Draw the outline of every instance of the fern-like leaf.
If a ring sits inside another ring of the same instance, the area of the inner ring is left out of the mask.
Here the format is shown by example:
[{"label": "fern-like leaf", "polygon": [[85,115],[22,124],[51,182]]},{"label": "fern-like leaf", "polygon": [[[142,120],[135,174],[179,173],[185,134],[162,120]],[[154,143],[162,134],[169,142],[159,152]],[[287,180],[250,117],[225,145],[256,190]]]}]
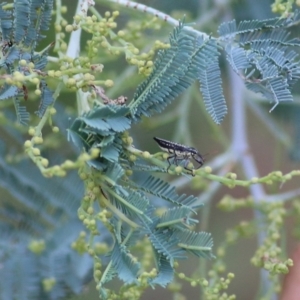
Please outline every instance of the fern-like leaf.
[{"label": "fern-like leaf", "polygon": [[188,226],[198,223],[198,221],[194,219],[190,218],[191,211],[190,208],[186,207],[175,207],[170,209],[169,209],[160,217],[156,226],[158,228],[167,228],[165,227],[172,228],[177,228],[175,229],[185,228]]},{"label": "fern-like leaf", "polygon": [[121,211],[126,215],[130,217],[139,217],[146,220],[146,221],[151,222],[151,219],[147,216],[146,211],[149,204],[149,200],[141,192],[137,191],[126,190],[126,189],[118,185],[113,193],[109,188],[105,189],[110,196],[109,198],[112,203]]},{"label": "fern-like leaf", "polygon": [[0,32],[2,40],[7,41],[9,41],[11,37],[11,33],[13,25],[12,18],[12,12],[7,10],[3,10],[2,5],[6,4],[5,3],[1,3],[3,4],[0,4]]},{"label": "fern-like leaf", "polygon": [[52,91],[48,88],[46,83],[44,82],[46,81],[41,81],[41,92],[42,90],[41,98],[41,102],[38,110],[36,113],[40,118],[42,117],[49,106],[54,103],[53,95]]},{"label": "fern-like leaf", "polygon": [[198,78],[200,82],[200,88],[207,111],[211,116],[215,123],[220,124],[223,120],[227,112],[227,108],[225,99],[223,94],[221,74],[219,65],[218,60],[219,54],[217,48],[216,41],[210,40],[203,48],[201,52],[200,50],[199,56],[201,66],[197,66],[198,70]]},{"label": "fern-like leaf", "polygon": [[100,299],[106,300],[108,297],[107,289],[106,289],[103,287],[106,283],[111,281],[117,274],[117,272],[113,266],[111,261],[107,266],[105,271],[101,278],[100,282],[96,285],[99,289],[99,293]]},{"label": "fern-like leaf", "polygon": [[183,24],[176,28],[170,38],[171,46],[169,49],[161,51],[156,59],[153,71],[147,79],[138,87],[133,99],[129,106],[134,119],[139,119],[142,115],[149,116],[156,112],[161,112],[172,100],[186,89],[196,78],[196,74],[193,76],[186,76],[190,58],[194,50],[196,37],[183,30]]},{"label": "fern-like leaf", "polygon": [[137,278],[140,267],[139,263],[138,263],[134,261],[132,256],[129,252],[125,246],[120,244],[116,241],[111,254],[111,259],[113,267],[116,271],[118,275],[118,277],[126,283],[128,284],[132,283],[137,282]]},{"label": "fern-like leaf", "polygon": [[106,170],[105,175],[109,178],[114,182],[117,183],[119,179],[123,176],[125,172],[124,170],[119,164],[115,163],[109,163],[108,165],[107,172]]},{"label": "fern-like leaf", "polygon": [[187,230],[183,230],[178,232],[177,235],[179,242],[178,246],[193,254],[197,256],[201,256],[205,258],[212,258],[214,257],[212,253],[213,241],[211,237],[211,234],[204,232],[195,232]]},{"label": "fern-like leaf", "polygon": [[27,125],[28,122],[30,118],[30,114],[27,111],[25,106],[21,106],[19,101],[18,98],[14,98],[14,104],[17,116],[17,119],[19,123],[23,125]]},{"label": "fern-like leaf", "polygon": [[293,26],[298,21],[299,17],[299,11],[296,10],[293,16],[288,18],[281,18],[279,17],[262,20],[258,20],[244,21],[240,22],[237,27],[235,19],[229,22],[222,23],[219,27],[218,30],[219,35],[224,39],[229,39],[237,35],[251,33],[259,32],[263,31],[274,31],[274,29],[289,27]]},{"label": "fern-like leaf", "polygon": [[236,73],[239,74],[239,71],[246,69],[251,67],[246,50],[245,50],[242,48],[237,46],[235,47],[228,45],[225,50],[226,50],[227,55],[226,57],[231,66]]},{"label": "fern-like leaf", "polygon": [[27,31],[29,26],[30,9],[31,5],[30,0],[14,0],[14,42],[17,44],[21,42],[26,36]]},{"label": "fern-like leaf", "polygon": [[160,254],[155,251],[156,262],[156,266],[158,270],[158,275],[154,278],[149,281],[149,283],[152,287],[156,284],[161,285],[159,286],[165,287],[171,282],[172,282],[174,275],[174,270],[169,260],[164,256]]},{"label": "fern-like leaf", "polygon": [[24,40],[24,45],[29,46],[33,49],[35,49],[37,42],[43,38],[41,34],[42,29],[43,30],[48,30],[51,18],[51,13],[53,5],[53,0],[31,0],[30,13],[30,24],[28,30],[28,32]]},{"label": "fern-like leaf", "polygon": [[4,65],[6,69],[7,67],[7,65],[12,65],[14,61],[19,60],[21,54],[20,50],[16,47],[16,45],[11,46],[13,47],[9,47],[7,51],[5,60],[3,62],[3,67]]},{"label": "fern-like leaf", "polygon": [[0,89],[0,100],[5,100],[13,97],[17,95],[18,93],[18,88],[16,86],[12,86],[5,84],[4,85],[2,89]]},{"label": "fern-like leaf", "polygon": [[152,177],[154,176],[149,176],[146,180],[141,183],[140,183],[138,187],[142,190],[148,193],[156,196],[161,198],[162,199],[172,203],[178,206],[182,206],[190,208],[192,210],[195,208],[194,203],[198,201],[197,197],[191,196],[187,196],[184,194],[180,195],[180,196],[176,193],[175,188],[170,185],[166,182],[158,178]]},{"label": "fern-like leaf", "polygon": [[126,130],[130,128],[130,119],[126,117],[129,111],[128,108],[112,105],[108,105],[104,107],[96,107],[85,115],[80,118],[86,125],[92,128],[104,131],[108,131],[121,132]]},{"label": "fern-like leaf", "polygon": [[[160,254],[166,257],[166,258],[170,263],[172,267],[175,259],[181,259],[185,258],[185,251],[177,246],[179,241],[176,235],[175,236],[171,230],[156,229],[157,221],[152,217],[153,222],[151,223],[143,221],[143,229],[142,231],[146,234],[152,245],[156,250]],[[153,208],[149,208],[147,215],[153,215]]]},{"label": "fern-like leaf", "polygon": [[280,78],[275,78],[270,80],[268,84],[268,86],[273,96],[273,100],[275,101],[275,105],[272,107],[270,111],[271,111],[281,102],[293,101],[293,98],[291,93],[288,87],[287,83],[285,79],[278,77]]}]

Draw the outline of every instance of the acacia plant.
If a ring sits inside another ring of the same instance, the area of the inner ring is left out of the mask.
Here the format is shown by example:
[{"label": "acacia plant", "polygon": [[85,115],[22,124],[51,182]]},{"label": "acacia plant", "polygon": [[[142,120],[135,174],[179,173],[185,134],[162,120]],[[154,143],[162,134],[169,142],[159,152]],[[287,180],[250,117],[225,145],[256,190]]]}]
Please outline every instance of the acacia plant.
[{"label": "acacia plant", "polygon": [[[205,299],[235,299],[225,292],[234,275],[224,268],[223,258],[227,247],[241,237],[258,234],[260,245],[251,261],[254,265],[267,271],[271,276],[271,282],[262,271],[262,279],[268,294],[278,291],[279,275],[287,272],[292,262],[280,252],[278,231],[286,214],[282,201],[295,198],[299,192],[291,190],[288,194],[267,196],[262,184],[284,183],[300,175],[300,171],[294,170],[284,175],[277,170],[262,177],[258,175],[252,155],[247,151],[248,143],[245,126],[242,81],[246,88],[272,102],[271,112],[280,102],[293,102],[291,90],[300,77],[300,67],[298,55],[300,40],[290,33],[300,20],[300,13],[281,3],[274,4],[273,9],[283,12],[282,16],[261,20],[224,22],[219,27],[216,35],[209,35],[190,26],[184,18],[180,21],[144,5],[122,0],[98,1],[100,5],[118,3],[120,10],[105,10],[90,0],[80,0],[72,22],[63,16],[69,8],[59,0],[14,0],[0,4],[1,71],[0,86],[2,136],[1,145],[1,186],[4,191],[1,198],[1,266],[0,299],[60,299],[71,293],[79,293],[84,285],[93,277],[101,299],[139,299],[147,287],[168,286],[179,295],[180,291],[174,283],[175,278],[190,281],[193,286],[200,285]],[[230,80],[234,81],[239,76],[232,95],[232,111],[233,133],[231,146],[200,169],[194,169],[192,162],[186,161],[170,163],[170,153],[145,151],[131,135],[131,129],[147,119],[149,123],[159,114],[166,120],[176,117],[176,113],[165,114],[164,109],[180,95],[179,106],[184,112],[179,120],[186,122],[186,111],[192,98],[189,87],[197,80],[200,85],[200,92],[206,112],[214,123],[221,125],[227,111],[227,104],[223,93],[220,60],[222,53],[231,67]],[[204,203],[208,204],[222,184],[233,189],[237,186],[248,187],[251,194],[248,198],[237,201],[228,195],[218,205],[226,211],[245,207],[255,208],[257,218],[252,222],[243,222],[229,232],[220,248],[214,251],[211,234],[197,229],[197,213]],[[212,260],[212,268],[208,275],[190,277],[175,270],[180,259],[186,259],[190,254]],[[169,41],[157,41],[145,46],[147,32],[167,27],[166,23],[171,24]],[[182,186],[190,182],[198,186],[207,183],[200,197],[178,193],[174,186]],[[136,10],[138,17],[135,23],[117,22],[119,15],[129,9]],[[129,67],[123,66],[123,74],[110,78],[111,71],[124,57]],[[106,283],[118,277],[124,284],[119,291],[107,288]],[[230,169],[240,162],[246,176],[239,178]],[[179,177],[177,184],[171,183],[165,173]],[[125,88],[123,82],[130,75],[132,79]],[[84,47],[80,49],[81,37],[85,38]],[[54,38],[47,45],[44,37]],[[51,37],[53,25],[55,29],[55,36]],[[129,88],[135,90],[132,97]]]}]

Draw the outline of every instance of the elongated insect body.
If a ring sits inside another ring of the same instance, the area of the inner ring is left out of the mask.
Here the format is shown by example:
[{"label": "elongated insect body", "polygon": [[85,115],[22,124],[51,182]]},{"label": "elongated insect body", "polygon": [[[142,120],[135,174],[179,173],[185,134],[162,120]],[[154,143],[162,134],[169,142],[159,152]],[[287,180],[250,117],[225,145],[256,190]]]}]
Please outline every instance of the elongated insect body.
[{"label": "elongated insect body", "polygon": [[193,158],[199,165],[196,169],[200,168],[204,163],[204,160],[200,153],[196,149],[192,147],[188,147],[184,145],[173,142],[155,137],[154,138],[154,139],[158,144],[161,149],[166,152],[170,153],[170,156],[167,158],[169,165],[167,169],[167,172],[171,165],[170,159],[174,158],[174,161],[177,166],[178,164],[178,160],[186,160],[185,165],[185,169],[192,171],[190,170],[192,169],[188,169],[187,166],[190,158]]}]

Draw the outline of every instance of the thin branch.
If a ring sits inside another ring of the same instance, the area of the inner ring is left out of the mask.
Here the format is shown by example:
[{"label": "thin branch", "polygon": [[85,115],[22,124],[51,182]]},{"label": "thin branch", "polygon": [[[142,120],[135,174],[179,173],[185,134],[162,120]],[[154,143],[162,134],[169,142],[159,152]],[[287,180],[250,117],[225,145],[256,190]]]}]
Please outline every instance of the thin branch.
[{"label": "thin branch", "polygon": [[284,193],[272,195],[268,195],[265,199],[265,201],[272,202],[283,201],[287,201],[300,196],[300,189],[294,189],[296,190],[289,191]]},{"label": "thin branch", "polygon": [[[242,81],[229,66],[230,89],[232,92],[231,96],[232,102],[232,150],[234,154],[241,163],[245,175],[247,179],[255,178],[259,178],[259,175],[253,155],[249,152],[246,125],[246,119],[245,106],[243,96],[244,86]],[[255,202],[257,203],[265,199],[266,195],[263,187],[260,183],[256,185],[251,185],[249,188]],[[269,279],[269,273],[265,270],[260,270],[261,280],[261,285],[264,291],[262,292],[269,290],[272,284]],[[258,210],[254,210],[255,218],[259,225],[263,223],[263,215]],[[258,231],[258,244],[261,245],[266,237],[266,232],[262,231]]]},{"label": "thin branch", "polygon": [[[76,31],[72,31],[69,42],[66,54],[67,57],[75,58],[79,56],[80,51],[80,47],[81,35],[82,29],[79,27]],[[77,107],[79,115],[90,110],[90,107],[88,103],[88,99],[89,93],[87,92],[83,92],[82,90],[78,90],[76,94],[77,102]],[[76,14],[81,15],[86,15],[89,5],[90,5],[94,4],[89,0],[78,0],[77,8],[76,10]],[[76,78],[80,78],[83,74],[78,74],[74,77]]]},{"label": "thin branch", "polygon": [[[173,18],[169,15],[163,13],[149,6],[131,1],[123,0],[109,0],[109,2],[113,2],[126,7],[133,9],[135,9],[144,13],[150,14],[155,16],[160,19],[174,26],[178,26],[179,25],[179,21]],[[197,34],[203,36],[204,39],[208,39],[211,37],[210,36],[203,32],[196,30],[189,26],[186,26],[184,29]]]}]

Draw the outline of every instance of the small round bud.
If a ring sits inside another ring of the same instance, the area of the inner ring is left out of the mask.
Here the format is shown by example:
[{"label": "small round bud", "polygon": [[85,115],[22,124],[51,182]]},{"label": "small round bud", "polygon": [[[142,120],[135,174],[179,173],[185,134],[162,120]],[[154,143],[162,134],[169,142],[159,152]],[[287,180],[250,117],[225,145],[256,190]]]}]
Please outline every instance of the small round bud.
[{"label": "small round bud", "polygon": [[34,148],[33,147],[32,152],[35,156],[39,156],[40,154],[40,149],[36,148]]},{"label": "small round bud", "polygon": [[121,30],[119,31],[118,31],[117,35],[120,37],[124,37],[125,36],[125,32]]},{"label": "small round bud", "polygon": [[38,85],[40,84],[40,82],[39,78],[33,78],[32,81],[33,84]]},{"label": "small round bud", "polygon": [[34,93],[38,96],[40,96],[42,93],[40,89],[36,89]]},{"label": "small round bud", "polygon": [[90,154],[93,158],[97,158],[98,157],[100,153],[100,149],[96,148],[92,148],[90,152]]},{"label": "small round bud", "polygon": [[142,155],[143,155],[144,158],[149,158],[151,156],[149,152],[148,151],[144,151]]},{"label": "small round bud", "polygon": [[62,31],[62,26],[58,24],[56,24],[55,27],[55,31],[58,33]]},{"label": "small round bud", "polygon": [[101,191],[99,187],[97,186],[92,189],[93,193],[97,195],[98,193],[99,195]]},{"label": "small round bud", "polygon": [[59,128],[57,126],[53,126],[55,127],[52,127],[52,131],[55,133],[58,133],[59,132]]},{"label": "small round bud", "polygon": [[30,127],[28,131],[28,134],[32,136],[36,135],[35,134],[35,129],[32,127]]},{"label": "small round bud", "polygon": [[203,280],[202,284],[205,288],[206,287],[209,285],[209,282],[206,280]]},{"label": "small round bud", "polygon": [[126,170],[125,173],[127,176],[131,176],[133,173],[133,171],[131,170]]},{"label": "small round bud", "polygon": [[52,115],[56,114],[56,109],[53,107],[51,107],[50,110],[50,114]]},{"label": "small round bud", "polygon": [[49,70],[48,72],[48,76],[53,77],[55,76],[55,71],[53,70]]},{"label": "small round bud", "polygon": [[209,174],[212,173],[212,168],[208,166],[207,165],[204,169],[205,172]]},{"label": "small round bud", "polygon": [[61,6],[61,9],[60,10],[62,14],[66,13],[67,11],[67,6]]},{"label": "small round bud", "polygon": [[88,252],[91,256],[94,256],[95,252],[93,249],[89,249]]},{"label": "small round bud", "polygon": [[178,174],[180,174],[183,170],[184,169],[180,166],[178,166],[175,168],[175,172]]},{"label": "small round bud", "polygon": [[61,77],[62,75],[61,71],[55,71],[54,74],[55,77]]},{"label": "small round bud", "polygon": [[97,278],[100,278],[102,274],[101,270],[97,270],[94,272],[94,276]]},{"label": "small round bud", "polygon": [[68,32],[72,32],[73,30],[73,26],[69,24],[65,27],[65,31]]},{"label": "small round bud", "polygon": [[74,166],[74,162],[70,160],[66,160],[63,164],[63,167],[68,169],[69,168],[75,167]]},{"label": "small round bud", "polygon": [[197,282],[195,281],[193,281],[190,283],[192,287],[196,287],[197,286]]},{"label": "small round bud", "polygon": [[94,212],[94,211],[93,207],[89,207],[87,211],[88,214],[92,215]]},{"label": "small round bud", "polygon": [[114,84],[115,83],[111,80],[106,80],[105,82],[105,86],[108,87],[112,87]]},{"label": "small round bud", "polygon": [[164,152],[162,156],[165,161],[169,156],[169,154],[165,153]]},{"label": "small round bud", "polygon": [[237,174],[233,173],[232,174],[231,172],[230,177],[232,180],[236,180],[237,176]]},{"label": "small round bud", "polygon": [[26,148],[28,148],[32,147],[32,144],[30,140],[26,140],[24,144],[25,149]]},{"label": "small round bud", "polygon": [[129,158],[129,160],[133,162],[136,161],[136,156],[134,155],[130,155]]},{"label": "small round bud", "polygon": [[38,136],[34,136],[36,137],[33,137],[33,142],[36,144],[42,144],[43,142],[43,138]]},{"label": "small round bud", "polygon": [[19,61],[19,65],[22,66],[26,66],[27,64],[26,60],[22,59]]},{"label": "small round bud", "polygon": [[49,163],[48,159],[44,158],[41,160],[41,162],[42,166],[46,168],[47,166],[48,168]]}]

